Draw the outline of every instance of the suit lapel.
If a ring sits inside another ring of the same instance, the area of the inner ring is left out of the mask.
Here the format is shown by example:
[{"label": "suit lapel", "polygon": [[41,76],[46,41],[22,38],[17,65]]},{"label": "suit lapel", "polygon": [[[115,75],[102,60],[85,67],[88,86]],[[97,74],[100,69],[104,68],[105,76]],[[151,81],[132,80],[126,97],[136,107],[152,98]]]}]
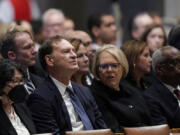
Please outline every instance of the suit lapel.
[{"label": "suit lapel", "polygon": [[[167,87],[161,82],[159,82],[161,81],[157,82],[155,86],[156,88],[159,92],[161,96],[168,106],[169,105],[170,107],[174,106],[177,106],[178,102],[177,100]],[[168,101],[167,99],[168,96]]]},{"label": "suit lapel", "polygon": [[[56,86],[50,77],[49,77],[47,78],[46,79],[46,84],[48,87],[54,94],[56,98],[57,109],[59,113],[60,118],[61,122],[60,120],[61,125],[60,125],[62,129],[62,131],[65,130],[65,131],[68,130],[72,130],[72,124],[71,126],[70,116],[67,114],[69,114],[66,106],[63,99],[61,94]],[[65,126],[67,127],[64,127]]]},{"label": "suit lapel", "polygon": [[2,123],[0,125],[2,125],[2,127],[0,127],[1,130],[5,130],[5,131],[9,132],[10,135],[17,135],[17,134],[10,121],[8,117],[5,112],[4,112],[2,107],[0,103],[0,120]]},{"label": "suit lapel", "polygon": [[33,123],[25,112],[26,111],[23,111],[21,107],[19,105],[15,104],[13,105],[15,110],[15,111],[19,117],[21,121],[28,130],[31,134],[32,133],[35,132],[35,128]]}]

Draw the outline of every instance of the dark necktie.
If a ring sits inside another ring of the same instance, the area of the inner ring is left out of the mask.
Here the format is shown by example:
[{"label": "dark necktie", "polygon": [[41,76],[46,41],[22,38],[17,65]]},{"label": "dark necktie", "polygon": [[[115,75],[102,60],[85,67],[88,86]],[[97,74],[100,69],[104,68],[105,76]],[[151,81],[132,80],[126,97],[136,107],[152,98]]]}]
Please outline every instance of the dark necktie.
[{"label": "dark necktie", "polygon": [[174,92],[178,99],[180,100],[180,91],[176,89],[175,91],[174,89]]},{"label": "dark necktie", "polygon": [[31,80],[27,79],[25,82],[25,86],[29,94],[33,93],[35,89],[35,87],[32,82]]},{"label": "dark necktie", "polygon": [[69,94],[69,95],[71,99],[71,101],[75,109],[79,116],[82,121],[83,124],[87,130],[93,130],[93,127],[84,109],[79,99],[76,95],[72,90],[70,90],[72,89],[67,87],[66,89]]}]

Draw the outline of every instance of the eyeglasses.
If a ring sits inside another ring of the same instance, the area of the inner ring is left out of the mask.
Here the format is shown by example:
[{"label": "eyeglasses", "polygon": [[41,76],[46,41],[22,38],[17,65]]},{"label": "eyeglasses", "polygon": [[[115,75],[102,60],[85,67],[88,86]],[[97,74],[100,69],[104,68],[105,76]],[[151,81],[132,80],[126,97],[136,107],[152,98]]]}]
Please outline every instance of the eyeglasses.
[{"label": "eyeglasses", "polygon": [[13,82],[15,84],[23,84],[24,82],[24,78],[14,78],[16,79],[12,79],[12,80],[8,82]]},{"label": "eyeglasses", "polygon": [[88,58],[88,55],[86,54],[77,54],[77,58],[79,59],[83,59]]},{"label": "eyeglasses", "polygon": [[100,70],[106,70],[110,67],[113,69],[111,70],[116,70],[120,65],[120,63],[110,63],[108,64],[99,64],[98,66]]},{"label": "eyeglasses", "polygon": [[10,88],[12,88],[12,86],[10,85],[13,85],[9,83],[13,82],[11,83],[15,84],[19,84],[17,85],[24,84],[24,78],[20,78],[22,79],[12,79],[12,80],[7,82],[6,86]]}]

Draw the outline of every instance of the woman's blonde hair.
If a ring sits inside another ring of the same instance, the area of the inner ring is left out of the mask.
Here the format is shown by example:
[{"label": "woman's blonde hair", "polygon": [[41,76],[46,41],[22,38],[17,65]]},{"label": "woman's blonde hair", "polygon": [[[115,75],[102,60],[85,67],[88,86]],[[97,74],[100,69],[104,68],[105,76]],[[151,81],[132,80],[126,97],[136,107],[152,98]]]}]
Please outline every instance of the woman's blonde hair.
[{"label": "woman's blonde hair", "polygon": [[128,67],[128,63],[126,57],[122,51],[122,50],[113,45],[109,44],[108,44],[106,45],[105,45],[96,52],[93,62],[92,70],[94,77],[98,80],[100,80],[99,75],[99,67],[98,69],[99,63],[100,63],[99,58],[102,52],[107,52],[111,54],[121,65],[123,70],[123,77],[127,77],[126,76],[128,73],[129,68]]}]

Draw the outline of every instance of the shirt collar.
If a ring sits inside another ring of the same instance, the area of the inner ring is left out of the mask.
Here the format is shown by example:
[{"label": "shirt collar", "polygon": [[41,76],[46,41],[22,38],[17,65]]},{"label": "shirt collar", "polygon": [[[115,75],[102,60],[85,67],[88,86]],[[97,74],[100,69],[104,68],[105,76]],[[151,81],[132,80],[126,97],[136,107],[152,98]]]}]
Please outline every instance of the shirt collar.
[{"label": "shirt collar", "polygon": [[165,86],[173,93],[175,92],[173,91],[177,89],[180,90],[178,88],[179,86],[176,88],[170,85],[164,83]]},{"label": "shirt collar", "polygon": [[72,86],[71,82],[70,80],[68,85],[66,85],[56,79],[50,75],[50,77],[53,81],[57,87],[61,94],[63,96],[65,93],[66,88],[69,87],[73,89]]}]

